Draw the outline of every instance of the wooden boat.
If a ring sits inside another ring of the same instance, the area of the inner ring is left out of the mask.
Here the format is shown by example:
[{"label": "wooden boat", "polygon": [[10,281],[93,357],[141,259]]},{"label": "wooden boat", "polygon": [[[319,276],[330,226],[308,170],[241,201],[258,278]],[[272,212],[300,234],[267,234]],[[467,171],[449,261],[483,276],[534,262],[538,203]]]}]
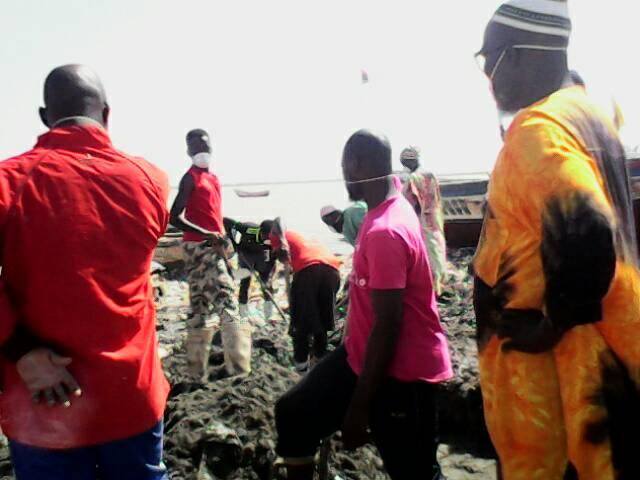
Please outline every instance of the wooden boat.
[{"label": "wooden boat", "polygon": [[[463,178],[459,177],[439,177],[445,221],[445,234],[448,246],[453,248],[470,247],[475,247],[479,239],[482,227],[489,175],[474,175]],[[640,241],[640,149],[627,151],[627,163],[631,184],[635,225],[637,237]]]},{"label": "wooden boat", "polygon": [[182,242],[182,233],[171,226],[160,240],[154,254],[153,261],[163,266],[174,264],[184,260],[184,256]]},{"label": "wooden boat", "polygon": [[269,190],[264,190],[252,192],[243,190],[236,189],[234,190],[237,196],[241,198],[256,198],[269,196],[270,192]]},{"label": "wooden boat", "polygon": [[489,176],[488,174],[474,174],[472,175],[440,176],[439,180],[442,199],[445,227],[445,235],[448,247],[453,248],[476,247],[481,233],[484,214]]}]

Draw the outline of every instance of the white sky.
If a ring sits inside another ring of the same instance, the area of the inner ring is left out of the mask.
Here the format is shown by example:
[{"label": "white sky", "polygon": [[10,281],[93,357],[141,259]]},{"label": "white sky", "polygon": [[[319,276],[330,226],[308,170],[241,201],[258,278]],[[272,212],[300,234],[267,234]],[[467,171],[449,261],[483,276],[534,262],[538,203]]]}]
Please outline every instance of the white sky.
[{"label": "white sky", "polygon": [[[5,0],[0,18],[0,65],[4,66],[0,94],[0,158],[5,158],[30,148],[43,128],[37,116],[43,80],[50,69],[64,63],[84,63],[93,67],[104,81],[112,108],[111,131],[115,146],[131,153],[142,155],[169,172],[174,186],[188,164],[183,138],[190,128],[201,127],[210,131],[214,140],[215,168],[225,183],[340,177],[340,152],[347,137],[359,127],[380,129],[390,137],[396,156],[408,144],[420,145],[425,163],[439,173],[489,171],[499,146],[495,108],[485,80],[475,66],[472,54],[480,48],[483,28],[499,2],[492,0],[425,1],[275,0],[236,1],[200,0]],[[640,138],[640,110],[636,93],[638,77],[636,40],[632,38],[640,8],[630,0],[586,1],[570,0],[574,30],[570,60],[588,82],[591,92],[606,100],[615,94],[627,118],[626,138],[631,144]],[[360,85],[360,69],[368,71],[371,83]]]}]

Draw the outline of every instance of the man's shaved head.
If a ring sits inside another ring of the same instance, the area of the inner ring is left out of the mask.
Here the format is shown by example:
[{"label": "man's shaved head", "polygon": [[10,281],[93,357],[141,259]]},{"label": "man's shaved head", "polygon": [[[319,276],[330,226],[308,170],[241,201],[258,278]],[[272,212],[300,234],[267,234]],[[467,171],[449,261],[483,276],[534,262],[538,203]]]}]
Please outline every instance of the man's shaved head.
[{"label": "man's shaved head", "polygon": [[354,170],[365,171],[379,176],[391,174],[392,170],[391,147],[386,136],[367,130],[360,130],[351,136],[345,146],[343,153],[343,164],[350,164],[357,168]]},{"label": "man's shaved head", "polygon": [[378,188],[382,185],[387,185],[386,178],[377,181],[358,183],[350,183],[387,176],[392,173],[391,147],[386,136],[367,130],[360,130],[351,136],[344,147],[342,163],[344,179],[347,183],[347,189],[352,200],[363,200],[366,191],[372,188]]},{"label": "man's shaved head", "polygon": [[40,110],[41,119],[48,126],[52,126],[61,119],[69,117],[89,117],[106,126],[108,118],[109,109],[104,88],[100,79],[94,71],[83,65],[65,65],[54,69],[46,78],[44,88],[44,99],[45,107]]}]

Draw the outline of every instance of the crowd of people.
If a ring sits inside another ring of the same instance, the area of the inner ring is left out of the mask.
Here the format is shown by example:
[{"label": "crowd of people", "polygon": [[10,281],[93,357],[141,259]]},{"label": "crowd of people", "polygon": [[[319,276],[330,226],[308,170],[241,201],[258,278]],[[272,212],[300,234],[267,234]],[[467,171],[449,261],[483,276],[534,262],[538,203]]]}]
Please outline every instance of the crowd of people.
[{"label": "crowd of people", "polygon": [[[290,332],[300,382],[274,404],[278,455],[284,460],[290,480],[312,480],[316,452],[322,440],[341,429],[345,449],[374,442],[392,479],[444,479],[437,462],[436,403],[438,385],[453,376],[446,335],[440,323],[436,300],[446,279],[446,248],[440,195],[436,176],[420,170],[420,150],[414,146],[404,149],[399,157],[407,172],[403,183],[392,171],[392,149],[386,136],[363,129],[353,134],[344,146],[341,170],[352,205],[343,211],[330,206],[321,209],[320,218],[355,248],[348,283],[349,308],[344,342],[329,352],[327,334],[333,329],[341,260],[321,245],[288,228],[280,218],[247,224],[223,217],[220,181],[211,168],[211,136],[199,128],[186,134],[187,152],[192,162],[168,211],[168,177],[151,163],[113,148],[108,132],[110,108],[98,75],[83,65],[66,65],[55,69],[46,77],[41,118],[48,130],[28,152],[0,163],[0,425],[9,442],[17,480],[164,480],[169,477],[162,461],[163,415],[169,390],[157,351],[154,301],[149,273],[154,251],[169,224],[182,231],[190,302],[185,346],[190,376],[197,381],[206,380],[213,335],[221,331],[227,375],[250,374],[252,329],[247,308],[251,278],[261,282],[267,318],[272,315],[271,278],[278,260],[290,271]],[[499,475],[506,480],[607,480],[640,478],[633,439],[640,426],[640,279],[630,190],[623,149],[614,123],[591,101],[583,85],[569,69],[567,56],[571,27],[566,0],[508,0],[493,15],[476,58],[490,82],[499,111],[514,118],[509,126],[501,125],[504,145],[491,176],[483,231],[473,263],[474,293],[482,391],[487,427],[499,458]],[[240,270],[233,270],[228,258],[236,252]]]}]

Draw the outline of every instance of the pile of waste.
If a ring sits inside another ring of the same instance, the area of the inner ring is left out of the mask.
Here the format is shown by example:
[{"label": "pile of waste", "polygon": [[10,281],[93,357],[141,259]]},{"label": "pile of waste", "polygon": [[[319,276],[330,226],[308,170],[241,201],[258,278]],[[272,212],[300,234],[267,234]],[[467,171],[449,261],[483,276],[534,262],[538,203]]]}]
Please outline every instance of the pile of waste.
[{"label": "pile of waste", "polygon": [[[184,336],[184,320],[176,323],[176,319],[186,314],[186,285],[174,279],[165,288],[164,306],[159,310],[161,346],[171,353],[163,359],[173,387],[166,416],[166,459],[173,479],[285,479],[276,463],[273,409],[278,398],[300,379],[293,369],[292,348],[285,319],[275,317],[265,321],[261,314],[261,296],[257,287],[252,290],[254,333],[253,344],[252,373],[244,378],[221,378],[223,358],[220,345],[214,345],[210,360],[212,373],[207,384],[186,383],[184,356],[179,340]],[[468,268],[473,250],[457,250],[450,252],[450,274],[444,294],[439,302],[440,313],[450,341],[455,378],[443,386],[439,409],[441,441],[450,445],[449,449],[468,452],[474,455],[491,455],[492,450],[484,424],[478,377],[477,350],[475,340],[475,321],[472,305],[472,281]],[[329,478],[333,480],[387,479],[375,448],[367,447],[356,452],[342,451],[338,434],[332,439],[329,457]],[[285,309],[287,303],[283,285],[279,285],[276,301]],[[343,321],[340,317],[332,340],[334,345],[339,342]],[[350,266],[346,261],[343,274],[345,278]],[[480,475],[467,478],[488,478]],[[476,461],[474,456],[467,463]],[[469,473],[471,466],[464,469]]]},{"label": "pile of waste", "polygon": [[[205,383],[192,383],[187,380],[185,358],[181,343],[185,335],[184,318],[187,312],[187,291],[185,283],[178,280],[164,281],[162,305],[159,309],[159,335],[165,370],[173,386],[165,418],[165,459],[172,479],[238,479],[284,479],[284,469],[278,464],[275,448],[274,406],[279,397],[301,379],[293,367],[292,346],[286,321],[276,316],[267,320],[263,319],[261,306],[262,298],[257,286],[251,290],[251,319],[254,326],[253,341],[252,371],[248,376],[225,378],[223,367],[223,355],[219,336],[215,337],[210,359],[209,381]],[[335,480],[386,479],[381,462],[374,448],[366,447],[355,453],[341,450],[339,434],[330,439],[328,479]],[[285,308],[287,303],[284,288],[279,288],[275,300]],[[284,283],[280,278],[277,283]]]},{"label": "pile of waste", "polygon": [[[291,340],[287,334],[287,322],[277,316],[267,320],[262,317],[262,297],[255,281],[251,293],[251,318],[254,325],[252,371],[248,376],[225,378],[220,338],[215,338],[210,360],[211,373],[208,382],[194,383],[188,380],[183,344],[186,333],[185,320],[188,309],[188,289],[179,264],[156,275],[155,283],[159,290],[158,329],[161,356],[172,387],[165,418],[165,458],[172,480],[245,479],[284,479],[283,470],[277,463],[275,444],[274,406],[278,398],[301,378],[293,369]],[[484,424],[478,377],[477,350],[475,342],[475,321],[472,305],[472,281],[468,270],[473,250],[449,251],[450,269],[447,285],[439,303],[441,317],[449,338],[456,378],[443,386],[439,410],[440,441],[446,444],[444,458],[441,451],[441,464],[446,465],[448,479],[491,479],[496,477],[482,472],[495,467],[477,456],[491,456],[492,450]],[[342,451],[339,433],[328,441],[328,478],[332,480],[382,480],[387,478],[375,448],[368,446],[353,452]],[[12,480],[7,444],[0,443],[0,479]],[[278,276],[276,302],[286,310],[287,302],[283,279]],[[344,321],[340,317],[332,344],[339,344]],[[350,266],[347,260],[342,273],[345,279]]]}]

